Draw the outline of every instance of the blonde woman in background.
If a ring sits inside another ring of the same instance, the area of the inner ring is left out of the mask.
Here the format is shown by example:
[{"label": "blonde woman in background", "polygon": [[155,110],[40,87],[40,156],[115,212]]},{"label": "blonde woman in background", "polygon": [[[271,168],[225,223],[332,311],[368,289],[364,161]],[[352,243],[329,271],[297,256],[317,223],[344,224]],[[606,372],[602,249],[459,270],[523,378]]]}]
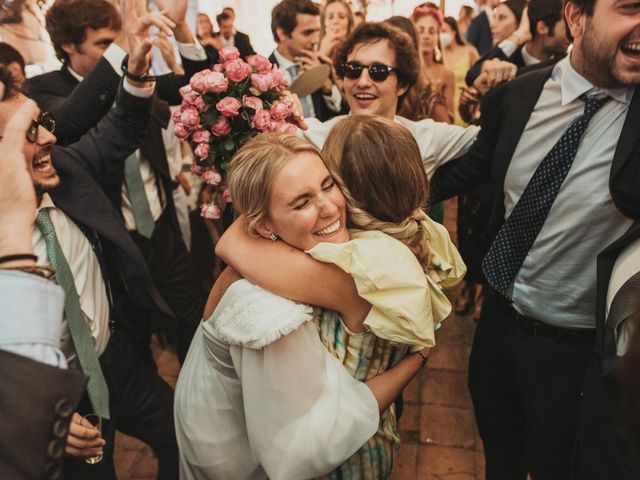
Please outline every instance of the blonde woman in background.
[{"label": "blonde woman in background", "polygon": [[477,49],[463,40],[456,21],[453,17],[446,17],[442,26],[440,37],[440,41],[443,49],[444,64],[453,72],[455,81],[454,100],[454,123],[463,126],[468,125],[462,119],[458,110],[460,96],[462,89],[466,87],[465,78],[468,71],[474,63],[478,60],[479,56]]}]

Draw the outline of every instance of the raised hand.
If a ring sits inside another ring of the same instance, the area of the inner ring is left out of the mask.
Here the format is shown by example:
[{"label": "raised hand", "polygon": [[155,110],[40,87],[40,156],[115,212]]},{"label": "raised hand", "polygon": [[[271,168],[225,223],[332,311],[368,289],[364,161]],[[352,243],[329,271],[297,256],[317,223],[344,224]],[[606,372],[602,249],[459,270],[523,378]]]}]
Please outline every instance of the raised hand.
[{"label": "raised hand", "polygon": [[[1,133],[2,137],[0,144],[0,193],[0,255],[6,255],[32,252],[31,231],[36,212],[36,198],[32,180],[23,151],[26,139],[25,134],[31,123],[39,115],[39,109],[33,100],[26,100],[16,111]],[[4,85],[0,82],[0,99],[4,96]]]},{"label": "raised hand", "polygon": [[188,4],[188,0],[156,0],[156,4],[161,11],[166,11],[167,17],[173,21],[176,25],[184,23],[187,11]]},{"label": "raised hand", "polygon": [[496,59],[491,59],[483,62],[481,72],[474,82],[473,86],[482,94],[502,83],[510,80],[515,77],[517,70],[516,65],[508,62]]}]

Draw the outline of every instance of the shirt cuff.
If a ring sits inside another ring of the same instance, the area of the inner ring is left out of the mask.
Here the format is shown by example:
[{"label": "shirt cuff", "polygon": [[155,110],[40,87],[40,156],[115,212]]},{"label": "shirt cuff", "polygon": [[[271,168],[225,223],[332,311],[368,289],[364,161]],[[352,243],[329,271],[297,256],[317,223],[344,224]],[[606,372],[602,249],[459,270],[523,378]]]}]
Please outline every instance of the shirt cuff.
[{"label": "shirt cuff", "polygon": [[206,60],[207,56],[205,51],[203,47],[198,43],[188,44],[177,42],[176,41],[180,55],[187,59],[194,61],[199,61]]},{"label": "shirt cuff", "polygon": [[504,40],[498,44],[498,46],[503,52],[506,56],[507,57],[509,57],[514,54],[517,49],[517,48],[516,44],[512,41],[508,39]]},{"label": "shirt cuff", "polygon": [[121,69],[123,61],[126,55],[126,53],[121,47],[114,43],[111,44],[104,53],[103,56],[108,62],[119,76],[124,76]]},{"label": "shirt cuff", "polygon": [[148,98],[152,96],[154,92],[155,88],[155,83],[154,81],[150,87],[138,87],[134,86],[125,78],[123,85],[124,90],[134,96],[142,98]]}]

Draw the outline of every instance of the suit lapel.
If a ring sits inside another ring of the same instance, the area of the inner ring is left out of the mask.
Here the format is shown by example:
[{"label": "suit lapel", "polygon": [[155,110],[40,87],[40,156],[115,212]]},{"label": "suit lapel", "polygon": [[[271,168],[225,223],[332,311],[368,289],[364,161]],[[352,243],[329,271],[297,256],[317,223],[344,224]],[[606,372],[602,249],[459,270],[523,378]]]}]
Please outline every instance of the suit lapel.
[{"label": "suit lapel", "polygon": [[636,145],[640,137],[638,134],[638,125],[640,125],[640,87],[636,87],[628,111],[619,139],[613,160],[610,177],[611,180],[618,172],[629,156]]},{"label": "suit lapel", "polygon": [[518,83],[518,89],[512,90],[502,103],[502,108],[507,109],[502,116],[500,128],[501,136],[495,154],[496,164],[496,178],[500,179],[500,185],[504,186],[504,181],[506,173],[516,148],[544,86],[550,75],[553,67],[548,67],[528,74],[522,78],[529,81]]}]

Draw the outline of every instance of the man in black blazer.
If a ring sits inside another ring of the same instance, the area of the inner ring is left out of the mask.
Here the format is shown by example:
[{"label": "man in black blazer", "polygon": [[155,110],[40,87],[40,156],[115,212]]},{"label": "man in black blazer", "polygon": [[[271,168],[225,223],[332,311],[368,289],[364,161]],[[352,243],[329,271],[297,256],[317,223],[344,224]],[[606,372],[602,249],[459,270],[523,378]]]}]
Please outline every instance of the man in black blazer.
[{"label": "man in black blazer", "polygon": [[[72,287],[56,275],[56,281],[73,291],[91,335],[96,352],[78,349],[70,318],[75,317],[65,303],[65,317],[69,327],[63,337],[63,352],[73,363],[80,361],[84,372],[91,376],[88,391],[72,417],[67,442],[64,476],[71,479],[114,479],[113,447],[116,428],[144,441],[153,448],[159,458],[160,478],[178,478],[177,448],[173,423],[173,390],[158,375],[151,356],[145,352],[152,323],[170,328],[175,326],[175,318],[155,287],[143,257],[127,232],[117,211],[104,191],[104,182],[142,142],[149,122],[149,112],[154,85],[141,79],[148,70],[151,43],[147,38],[150,25],[166,26],[166,19],[160,14],[148,14],[138,19],[130,13],[126,30],[131,53],[125,67],[134,80],[127,78],[118,91],[115,107],[98,122],[97,126],[69,147],[57,147],[51,131],[54,126],[48,116],[39,116],[34,122],[23,152],[36,189],[37,202],[40,207],[33,235],[34,250],[42,261],[44,256],[61,272],[54,262],[63,256],[73,281]],[[108,401],[107,410],[103,406],[102,439],[91,436],[82,425],[82,415],[98,411],[96,400]],[[27,99],[18,94],[0,105],[0,128]],[[98,448],[103,448],[103,461],[90,466],[82,457],[93,456]],[[99,357],[97,369],[88,374],[82,358]],[[105,382],[107,393],[92,389],[92,381]],[[53,228],[49,231],[40,221],[44,209]],[[50,238],[52,231],[57,239],[60,253],[55,254],[55,245]]]},{"label": "man in black blazer", "polygon": [[256,54],[251,44],[249,36],[234,29],[234,17],[225,9],[221,14],[217,15],[216,20],[219,27],[219,37],[223,47],[231,46],[232,47],[236,47],[240,53],[241,58],[245,59],[249,56]]},{"label": "man in black blazer", "polygon": [[[179,359],[183,360],[203,310],[205,293],[200,285],[197,271],[182,239],[173,202],[172,190],[178,186],[170,174],[162,136],[162,128],[166,128],[169,118],[168,104],[181,104],[181,98],[178,89],[187,83],[193,73],[208,67],[205,53],[195,41],[184,21],[186,1],[174,2],[169,13],[176,23],[173,31],[181,52],[185,75],[164,77],[158,80],[158,100],[153,102],[152,114],[142,146],[136,156],[140,164],[140,180],[148,210],[147,230],[142,230],[125,171],[126,163],[122,162],[102,183],[106,193],[120,212],[127,228],[149,265],[156,285],[178,319],[177,343]],[[42,109],[50,112],[60,119],[56,126],[61,144],[67,145],[75,141],[98,122],[111,109],[122,74],[120,67],[125,55],[120,15],[110,3],[99,0],[75,0],[71,2],[57,1],[47,13],[47,26],[57,53],[64,61],[62,69],[30,79],[25,88]],[[79,44],[72,43],[78,35],[83,39]],[[177,332],[169,332],[173,338]]]},{"label": "man in black blazer", "polygon": [[[272,63],[278,65],[288,80],[290,84],[304,72],[321,64],[316,48],[319,41],[320,29],[320,11],[317,5],[310,0],[283,0],[272,9],[271,26],[274,39],[278,45],[269,58]],[[341,113],[342,105],[342,98],[337,87],[328,79],[321,88],[311,94],[300,98],[303,109],[303,113],[306,118],[314,117],[321,121],[325,121]],[[325,63],[331,63],[327,58]]]},{"label": "man in black blazer", "polygon": [[[640,478],[640,463],[627,421],[620,409],[620,393],[624,379],[619,376],[618,367],[622,357],[630,346],[631,318],[619,324],[621,319],[630,314],[629,307],[633,307],[634,302],[626,304],[626,308],[619,309],[614,306],[617,295],[629,295],[623,291],[628,288],[635,300],[635,306],[640,306],[640,280],[634,277],[640,275],[640,221],[636,221],[633,226],[598,255],[597,264],[597,275],[598,289],[596,303],[596,346],[587,370],[583,387],[578,430],[578,439],[574,478],[584,480],[595,480],[603,478],[614,478],[618,480],[632,480]],[[628,388],[638,388],[629,384]]]},{"label": "man in black blazer", "polygon": [[[564,14],[575,45],[570,56],[554,66],[530,73],[491,91],[483,100],[481,133],[468,154],[441,167],[433,177],[433,187],[439,197],[449,197],[491,180],[496,190],[491,218],[487,219],[489,238],[495,239],[482,266],[489,285],[471,353],[469,381],[479,431],[484,443],[488,479],[525,479],[528,471],[534,479],[568,478],[574,446],[581,384],[595,343],[596,256],[616,238],[623,235],[640,216],[640,145],[637,127],[640,117],[640,69],[630,33],[640,28],[638,15],[616,11],[613,0],[566,0]],[[576,155],[565,153],[577,147]]]}]

